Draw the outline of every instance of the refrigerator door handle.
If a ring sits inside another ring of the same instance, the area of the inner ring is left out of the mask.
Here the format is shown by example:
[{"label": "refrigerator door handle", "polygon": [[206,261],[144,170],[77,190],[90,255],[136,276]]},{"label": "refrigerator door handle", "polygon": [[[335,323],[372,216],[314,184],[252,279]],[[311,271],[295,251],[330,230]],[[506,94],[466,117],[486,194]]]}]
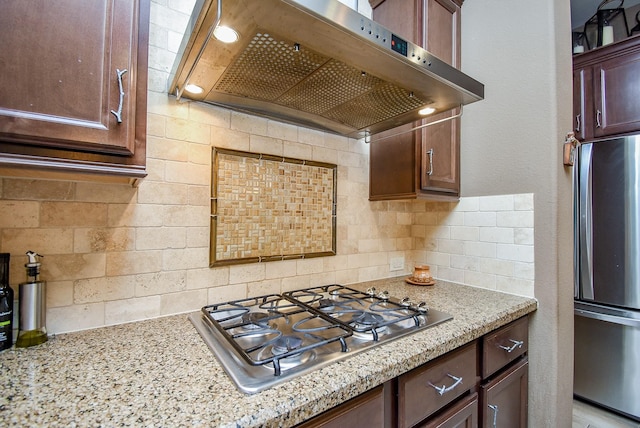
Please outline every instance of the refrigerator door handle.
[{"label": "refrigerator door handle", "polygon": [[631,327],[640,328],[640,319],[630,318],[622,316],[610,314],[579,308],[576,307],[574,310],[575,315],[586,317],[601,321],[610,322],[616,324],[623,325]]},{"label": "refrigerator door handle", "polygon": [[579,256],[580,246],[579,242],[580,236],[579,215],[580,211],[579,182],[580,145],[577,145],[574,151],[574,162],[572,166],[572,176],[573,216],[573,265],[574,299],[580,299],[579,287],[580,281]]},{"label": "refrigerator door handle", "polygon": [[592,171],[591,167],[592,163],[592,144],[585,144],[580,147],[580,154],[579,171],[577,179],[578,183],[578,198],[577,202],[578,206],[577,221],[580,246],[578,247],[579,269],[579,288],[577,298],[588,300],[594,300],[594,290],[592,272],[593,255],[592,238]]}]

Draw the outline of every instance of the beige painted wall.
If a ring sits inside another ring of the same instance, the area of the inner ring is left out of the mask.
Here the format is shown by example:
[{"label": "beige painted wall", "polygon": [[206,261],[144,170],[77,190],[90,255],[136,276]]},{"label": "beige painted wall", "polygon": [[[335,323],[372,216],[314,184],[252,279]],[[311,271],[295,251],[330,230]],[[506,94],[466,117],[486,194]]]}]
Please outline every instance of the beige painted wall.
[{"label": "beige painted wall", "polygon": [[570,175],[561,162],[561,144],[571,125],[571,45],[569,0],[547,0],[506,2],[497,0],[467,0],[464,4],[462,18],[462,69],[486,85],[485,100],[466,107],[462,121],[462,194],[468,196],[530,192],[534,194],[535,212],[535,296],[539,301],[539,310],[532,316],[530,371],[530,427],[571,426],[573,347],[571,192]]}]

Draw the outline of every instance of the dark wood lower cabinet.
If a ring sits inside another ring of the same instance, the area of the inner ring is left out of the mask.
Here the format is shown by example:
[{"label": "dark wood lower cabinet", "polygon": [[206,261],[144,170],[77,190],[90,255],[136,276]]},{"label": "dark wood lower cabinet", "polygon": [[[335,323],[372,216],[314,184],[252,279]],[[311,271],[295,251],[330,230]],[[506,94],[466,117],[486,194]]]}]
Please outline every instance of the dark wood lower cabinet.
[{"label": "dark wood lower cabinet", "polygon": [[528,406],[528,317],[525,316],[486,335],[385,383],[298,426],[298,428],[378,427],[385,428],[497,428],[527,428]]},{"label": "dark wood lower cabinet", "polygon": [[524,358],[516,364],[502,373],[498,377],[481,386],[481,416],[483,428],[527,428],[528,394],[528,360]]}]

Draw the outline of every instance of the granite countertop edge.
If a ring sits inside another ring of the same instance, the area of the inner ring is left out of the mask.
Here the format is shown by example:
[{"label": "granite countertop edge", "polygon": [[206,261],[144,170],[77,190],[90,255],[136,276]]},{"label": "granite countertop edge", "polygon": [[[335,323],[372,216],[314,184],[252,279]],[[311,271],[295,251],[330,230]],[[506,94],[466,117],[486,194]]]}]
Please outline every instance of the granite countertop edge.
[{"label": "granite countertop edge", "polygon": [[184,314],[54,336],[47,343],[32,348],[8,350],[0,353],[0,381],[7,391],[0,399],[0,417],[9,426],[67,426],[76,424],[90,426],[213,426],[218,427],[293,426],[344,402],[536,310],[536,299],[442,281],[431,287],[409,286],[399,277],[349,285],[361,289],[372,287],[388,290],[392,296],[425,300],[429,306],[453,314],[452,320],[366,351],[253,395],[242,394],[235,387]]}]

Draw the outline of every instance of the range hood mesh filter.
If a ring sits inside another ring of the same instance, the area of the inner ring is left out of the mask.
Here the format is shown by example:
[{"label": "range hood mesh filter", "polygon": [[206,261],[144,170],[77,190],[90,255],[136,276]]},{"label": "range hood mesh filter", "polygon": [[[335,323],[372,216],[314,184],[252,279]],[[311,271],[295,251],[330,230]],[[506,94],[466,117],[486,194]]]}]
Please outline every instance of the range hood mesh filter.
[{"label": "range hood mesh filter", "polygon": [[359,129],[402,115],[425,105],[424,101],[415,96],[411,96],[407,90],[359,70],[339,61],[329,58],[303,47],[296,49],[296,43],[259,30],[238,57],[226,70],[214,87],[214,91],[250,98],[273,102],[280,105],[320,116]]},{"label": "range hood mesh filter", "polygon": [[370,91],[359,97],[337,107],[326,113],[324,117],[347,124],[358,129],[362,129],[366,127],[395,117],[429,104],[415,96],[409,96],[406,90],[390,83],[383,82]]},{"label": "range hood mesh filter", "polygon": [[326,62],[328,58],[311,51],[305,50],[296,51],[294,43],[284,40],[279,40],[265,32],[258,32],[253,38],[238,58],[228,67],[215,86],[216,91],[252,98],[270,101],[274,101],[293,86],[297,84]]},{"label": "range hood mesh filter", "polygon": [[365,93],[381,83],[381,80],[336,60],[330,60],[309,77],[286,93],[277,101],[281,104],[312,113],[322,115],[328,111]]}]

